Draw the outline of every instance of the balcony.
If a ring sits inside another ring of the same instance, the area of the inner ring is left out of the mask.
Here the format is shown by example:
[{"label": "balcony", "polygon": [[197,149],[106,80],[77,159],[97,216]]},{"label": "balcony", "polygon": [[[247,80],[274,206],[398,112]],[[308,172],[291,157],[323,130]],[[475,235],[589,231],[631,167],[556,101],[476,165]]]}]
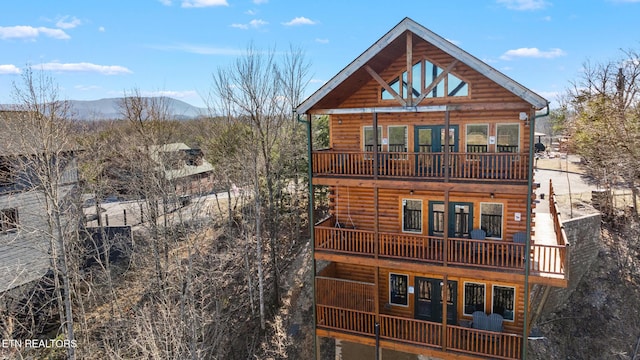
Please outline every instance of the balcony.
[{"label": "balcony", "polygon": [[473,152],[448,154],[448,166],[446,164],[445,153],[413,152],[379,152],[376,162],[374,152],[354,151],[335,151],[330,149],[313,152],[313,176],[322,176],[369,177],[376,175],[385,178],[408,178],[431,179],[468,180],[521,182],[527,182],[529,154],[524,153],[483,153]]},{"label": "balcony", "polygon": [[336,331],[368,338],[375,338],[376,332],[376,324],[379,324],[379,335],[382,340],[426,347],[445,352],[456,352],[501,359],[519,359],[523,347],[522,335],[505,332],[495,332],[475,329],[463,326],[451,325],[383,314],[379,314],[377,318],[373,307],[375,284],[333,278],[317,277],[316,282],[316,328],[331,331]]},{"label": "balcony", "polygon": [[[528,252],[523,244],[509,241],[491,240],[477,240],[465,238],[448,238],[445,250],[445,240],[441,237],[396,233],[379,232],[377,245],[375,232],[371,230],[352,229],[336,227],[334,218],[330,217],[316,224],[314,228],[315,242],[315,251],[374,258],[377,253],[379,259],[398,259],[437,264],[441,265],[445,263],[456,266],[494,270],[505,270],[524,274],[525,266],[525,256],[530,255],[530,269],[532,275],[549,276],[563,278],[568,265],[567,247],[565,242],[554,244],[533,242]],[[557,241],[563,240],[560,236]]]}]

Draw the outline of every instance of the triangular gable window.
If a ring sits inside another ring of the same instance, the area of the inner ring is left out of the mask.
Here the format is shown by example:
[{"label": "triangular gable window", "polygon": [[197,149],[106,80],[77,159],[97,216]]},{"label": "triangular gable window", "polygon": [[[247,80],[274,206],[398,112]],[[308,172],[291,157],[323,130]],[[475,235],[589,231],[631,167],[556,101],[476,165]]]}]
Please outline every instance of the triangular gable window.
[{"label": "triangular gable window", "polygon": [[[401,77],[397,77],[387,84],[405,100],[409,97],[410,90],[413,98],[418,98],[427,88],[431,88],[429,92],[425,97],[430,98],[455,97],[463,97],[469,95],[469,86],[465,81],[450,73],[440,79],[436,85],[431,87],[435,80],[443,73],[443,69],[427,60],[414,64],[412,71],[412,81],[408,80],[408,72],[403,72]],[[384,87],[381,92],[381,100],[391,100],[394,98]],[[420,84],[423,78],[422,73],[424,73],[424,83]],[[400,78],[402,79],[402,86],[400,86]],[[410,87],[409,82],[412,82]]]}]

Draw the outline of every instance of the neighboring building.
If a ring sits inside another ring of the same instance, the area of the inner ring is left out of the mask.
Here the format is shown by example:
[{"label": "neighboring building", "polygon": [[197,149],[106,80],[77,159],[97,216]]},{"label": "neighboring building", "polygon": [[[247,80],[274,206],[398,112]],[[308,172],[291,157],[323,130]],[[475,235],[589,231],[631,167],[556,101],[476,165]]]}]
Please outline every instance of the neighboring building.
[{"label": "neighboring building", "polygon": [[168,190],[172,188],[177,196],[205,195],[211,193],[214,185],[213,166],[205,160],[203,152],[199,149],[193,149],[181,142],[161,145],[152,145],[147,148],[139,147],[138,153],[130,154],[131,158],[120,157],[116,156],[107,160],[103,176],[107,178],[116,193],[129,198],[138,198],[142,195],[134,184],[139,184],[146,175],[147,167],[151,167],[159,179],[163,179],[167,182],[159,185]]},{"label": "neighboring building", "polygon": [[164,172],[165,179],[174,184],[176,191],[178,195],[201,195],[210,193],[213,189],[213,166],[205,160],[203,152],[199,149],[195,149],[189,148],[185,143],[174,143],[163,145],[151,147],[151,158],[157,163],[161,165],[160,171]]},{"label": "neighboring building", "polygon": [[[51,234],[48,219],[48,213],[43,193],[40,187],[41,183],[32,167],[36,157],[36,152],[46,151],[33,144],[22,144],[18,141],[21,137],[3,130],[0,136],[0,294],[17,287],[38,280],[45,275],[52,265]],[[64,201],[72,192],[78,181],[76,157],[74,151],[65,151],[50,157],[52,162],[56,162],[62,170],[57,189],[59,197]],[[0,110],[0,121],[5,122],[19,119],[24,112]]]},{"label": "neighboring building", "polygon": [[330,149],[311,151],[312,186],[328,188],[330,216],[314,224],[315,326],[317,339],[330,338],[437,358],[473,359],[482,358],[519,359],[522,355],[534,308],[530,300],[532,287],[567,287],[567,243],[556,216],[542,214],[534,219],[535,200],[532,164],[536,111],[548,108],[548,101],[407,17],[296,108],[299,114],[306,114],[310,123],[315,115],[329,114]]}]

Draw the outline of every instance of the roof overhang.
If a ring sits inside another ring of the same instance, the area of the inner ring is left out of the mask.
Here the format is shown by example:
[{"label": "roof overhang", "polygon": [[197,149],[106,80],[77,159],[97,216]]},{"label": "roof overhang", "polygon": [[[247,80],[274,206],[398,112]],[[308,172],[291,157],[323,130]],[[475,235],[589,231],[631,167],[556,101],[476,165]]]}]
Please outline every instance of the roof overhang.
[{"label": "roof overhang", "polygon": [[548,104],[547,100],[475,57],[449,41],[431,31],[409,18],[405,18],[398,24],[329,81],[320,88],[296,108],[297,114],[304,114],[310,111],[318,102],[355,73],[360,70],[385,48],[404,33],[408,31],[419,37],[488,78],[514,94],[528,103],[537,110],[545,108]]}]

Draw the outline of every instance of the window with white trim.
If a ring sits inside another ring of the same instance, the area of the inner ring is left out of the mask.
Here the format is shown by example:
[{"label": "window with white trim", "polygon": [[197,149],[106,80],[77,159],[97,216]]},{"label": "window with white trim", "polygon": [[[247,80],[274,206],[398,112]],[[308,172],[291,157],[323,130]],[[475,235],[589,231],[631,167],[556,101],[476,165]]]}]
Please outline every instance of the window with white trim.
[{"label": "window with white trim", "polygon": [[502,315],[504,320],[510,321],[514,321],[515,297],[515,287],[494,285],[492,290],[492,312],[498,314]]},{"label": "window with white trim", "polygon": [[408,306],[408,275],[389,273],[389,304],[395,305]]},{"label": "window with white trim", "polygon": [[520,124],[514,123],[516,124],[497,124],[496,129],[496,133],[497,141],[496,146],[497,152],[519,153],[519,134]]},{"label": "window with white trim", "polygon": [[480,225],[481,229],[485,231],[487,238],[502,239],[503,217],[503,203],[480,203]]},{"label": "window with white trim", "polygon": [[472,315],[476,311],[480,311],[485,312],[485,303],[486,285],[482,283],[468,282],[464,282],[464,315]]},{"label": "window with white trim", "polygon": [[[373,126],[363,126],[363,150],[369,152],[374,152],[374,135]],[[381,152],[382,150],[382,127],[378,125],[377,143],[378,151]]]},{"label": "window with white trim", "polygon": [[389,135],[388,144],[388,152],[408,152],[408,146],[407,133],[408,127],[405,125],[389,125],[388,128],[388,137]]},{"label": "window with white trim", "polygon": [[466,124],[466,152],[471,153],[482,153],[488,151],[488,132],[489,134],[488,124]]}]

